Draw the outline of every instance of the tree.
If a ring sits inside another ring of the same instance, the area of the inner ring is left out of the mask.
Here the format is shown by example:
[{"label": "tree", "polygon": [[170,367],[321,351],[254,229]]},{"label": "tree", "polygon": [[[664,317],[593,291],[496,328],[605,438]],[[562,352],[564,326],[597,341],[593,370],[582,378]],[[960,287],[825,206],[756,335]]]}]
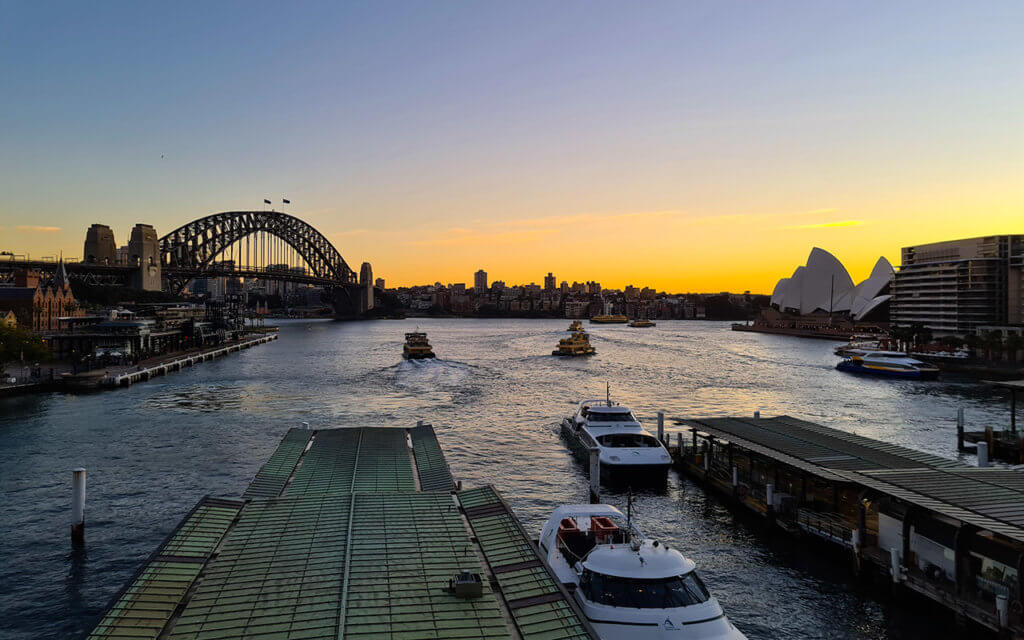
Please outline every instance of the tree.
[{"label": "tree", "polygon": [[41,337],[23,328],[0,326],[0,372],[7,365],[14,362],[35,362],[50,359],[50,352]]}]

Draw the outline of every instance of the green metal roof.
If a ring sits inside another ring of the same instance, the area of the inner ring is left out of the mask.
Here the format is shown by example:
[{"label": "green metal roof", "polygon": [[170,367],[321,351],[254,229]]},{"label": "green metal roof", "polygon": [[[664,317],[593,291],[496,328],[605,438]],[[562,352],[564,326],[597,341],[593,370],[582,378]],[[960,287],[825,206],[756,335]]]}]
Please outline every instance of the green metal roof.
[{"label": "green metal roof", "polygon": [[292,428],[286,435],[268,461],[264,464],[243,495],[245,497],[271,497],[280,495],[285,486],[306,446],[313,435],[312,431]]},{"label": "green metal roof", "polygon": [[[316,431],[291,430],[246,491],[247,500],[203,499],[110,608],[90,638],[169,638],[173,640],[216,640],[232,638],[291,639],[387,639],[512,638],[511,616],[521,636],[530,640],[595,637],[534,550],[529,539],[496,491],[489,487],[461,494],[461,505],[449,491],[454,485],[432,428],[420,426],[413,435],[405,429],[357,428]],[[461,600],[447,590],[451,578],[464,569],[482,576],[483,596]],[[463,512],[473,525],[467,530]]]},{"label": "green metal roof", "polygon": [[494,487],[487,486],[458,493],[459,501],[482,550],[521,635],[525,640],[557,640],[595,637],[571,602],[570,597],[541,558],[527,534]]},{"label": "green metal roof", "polygon": [[317,431],[308,453],[303,457],[291,483],[285,491],[286,495],[312,495],[322,493],[362,491],[416,491],[413,465],[408,446],[406,430],[389,428],[348,428]]},{"label": "green metal roof", "polygon": [[450,491],[455,489],[455,484],[433,428],[431,425],[422,425],[408,430],[413,446],[421,491]]},{"label": "green metal roof", "polygon": [[183,600],[210,555],[215,549],[243,505],[242,501],[211,498],[204,498],[186,517],[111,606],[88,638],[97,640],[111,638],[127,639],[157,638]]}]

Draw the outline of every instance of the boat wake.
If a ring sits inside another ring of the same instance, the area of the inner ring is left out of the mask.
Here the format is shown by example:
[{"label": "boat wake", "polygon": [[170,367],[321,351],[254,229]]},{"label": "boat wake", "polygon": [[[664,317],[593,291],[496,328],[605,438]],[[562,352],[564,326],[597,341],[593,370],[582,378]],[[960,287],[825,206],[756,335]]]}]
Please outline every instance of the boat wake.
[{"label": "boat wake", "polygon": [[454,387],[462,387],[473,373],[474,366],[465,363],[435,358],[420,360],[404,360],[392,367],[396,373],[396,382],[398,386],[418,388],[427,387],[435,388]]}]

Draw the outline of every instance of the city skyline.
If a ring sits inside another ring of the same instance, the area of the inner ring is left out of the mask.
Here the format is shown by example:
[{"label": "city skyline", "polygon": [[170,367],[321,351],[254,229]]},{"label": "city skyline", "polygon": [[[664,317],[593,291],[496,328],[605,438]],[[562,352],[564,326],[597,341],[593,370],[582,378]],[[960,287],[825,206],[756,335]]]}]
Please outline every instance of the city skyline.
[{"label": "city skyline", "polygon": [[[864,7],[802,5],[789,7],[652,3],[640,11],[600,3],[549,5],[306,6],[300,15],[271,4],[248,5],[245,13],[219,5],[157,17],[136,6],[7,5],[0,26],[6,57],[4,115],[14,123],[0,148],[0,250],[77,257],[85,228],[94,221],[110,225],[120,247],[135,222],[151,223],[160,234],[217,210],[262,209],[262,200],[292,199],[288,211],[322,230],[352,266],[368,260],[391,286],[423,284],[422,279],[461,282],[483,262],[507,281],[528,281],[551,269],[566,280],[593,279],[615,289],[638,281],[663,291],[751,291],[764,293],[814,246],[826,248],[862,280],[880,254],[898,265],[901,246],[1018,231],[1024,204],[1024,86],[1013,82],[1024,47],[1016,33],[1024,8],[1007,2],[979,9],[954,3]],[[272,47],[251,33],[273,33]]]}]

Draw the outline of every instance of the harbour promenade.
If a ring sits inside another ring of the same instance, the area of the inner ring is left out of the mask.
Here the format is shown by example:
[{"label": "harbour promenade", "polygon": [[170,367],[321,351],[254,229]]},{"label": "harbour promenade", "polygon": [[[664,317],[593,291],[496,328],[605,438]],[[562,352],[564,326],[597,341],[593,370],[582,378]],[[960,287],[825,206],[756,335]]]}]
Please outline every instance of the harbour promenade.
[{"label": "harbour promenade", "polygon": [[432,427],[420,424],[413,428],[361,427],[318,430],[291,429],[240,497],[203,497],[114,599],[88,639],[158,638],[208,640],[225,638],[340,639],[522,638],[547,640],[597,638],[574,602],[542,561],[521,525],[496,490],[489,486],[464,490],[454,481]]}]

